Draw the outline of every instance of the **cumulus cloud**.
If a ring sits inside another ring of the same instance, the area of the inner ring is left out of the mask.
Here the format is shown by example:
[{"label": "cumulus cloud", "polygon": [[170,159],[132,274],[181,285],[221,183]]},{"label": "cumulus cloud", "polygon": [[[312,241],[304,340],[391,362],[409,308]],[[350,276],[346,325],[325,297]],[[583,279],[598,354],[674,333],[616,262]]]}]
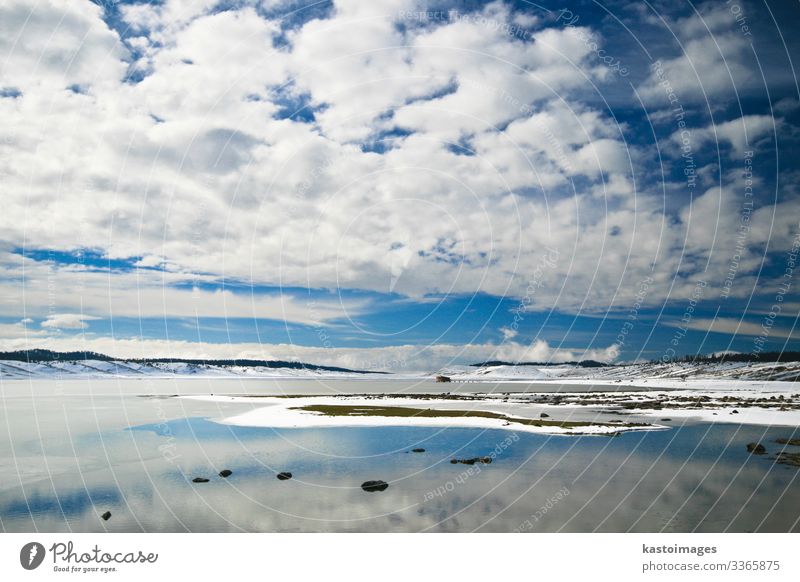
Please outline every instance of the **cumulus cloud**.
[{"label": "cumulus cloud", "polygon": [[[313,311],[297,289],[366,290],[421,298],[429,294],[487,294],[524,298],[536,283],[525,309],[597,312],[633,302],[641,279],[653,277],[645,302],[653,305],[690,296],[697,276],[722,282],[731,257],[713,233],[735,233],[736,204],[728,177],[693,201],[666,211],[665,189],[651,179],[652,150],[625,140],[625,127],[598,101],[598,88],[608,79],[584,38],[602,39],[600,29],[550,26],[502,1],[484,5],[468,17],[424,21],[406,16],[422,6],[410,0],[370,3],[336,0],[329,11],[286,23],[272,6],[247,2],[217,11],[211,1],[121,5],[117,14],[122,36],[105,22],[103,9],[87,0],[72,2],[14,0],[0,5],[0,46],[3,83],[19,91],[14,98],[0,98],[5,140],[0,141],[0,172],[4,177],[4,211],[0,216],[0,249],[19,246],[64,251],[95,248],[111,259],[131,259],[137,270],[105,272],[20,259],[11,253],[2,257],[2,314],[48,317],[53,280],[59,285],[57,313],[110,317],[254,317],[321,326],[370,311],[365,301],[318,301]],[[726,8],[712,8],[671,21],[683,48],[662,57],[664,70],[683,100],[722,94],[735,82],[750,86],[746,50]],[[792,243],[791,200],[754,211],[751,240],[778,252]],[[770,136],[770,117],[755,115],[695,128],[698,146],[719,138],[739,153],[746,128],[749,144]],[[665,91],[651,75],[638,88],[646,103],[661,103]],[[758,253],[746,252],[736,281],[748,281],[758,266]],[[507,356],[547,356],[547,348],[525,346]],[[264,285],[291,289],[282,293],[254,293],[247,290]],[[490,22],[528,27],[524,38]],[[559,259],[541,268],[541,255],[557,248]],[[732,295],[750,292],[737,285]],[[82,330],[86,319],[71,322]]]},{"label": "cumulus cloud", "polygon": [[[654,70],[639,88],[640,95],[649,102],[655,104],[666,104],[665,91],[661,82],[668,81],[681,101],[688,104],[700,102],[716,109],[718,97],[735,95],[736,91],[745,92],[759,86],[760,80],[753,72],[751,41],[736,27],[735,17],[726,4],[706,3],[698,12],[679,18],[671,18],[667,15],[660,15],[661,19],[654,21],[667,28],[674,37],[669,56],[655,55],[664,71],[660,76]],[[676,49],[678,54],[673,56]]]},{"label": "cumulus cloud", "polygon": [[[518,193],[531,188],[550,190],[582,177],[597,185],[627,183],[628,150],[606,115],[562,97],[593,77],[585,62],[589,49],[567,29],[534,30],[535,42],[524,42],[476,19],[457,19],[399,32],[400,11],[414,6],[402,1],[367,18],[352,5],[341,2],[330,18],[312,20],[290,33],[288,50],[274,47],[279,26],[247,7],[218,13],[186,13],[174,6],[125,8],[122,16],[157,39],[132,66],[147,72],[139,83],[123,82],[128,39],[106,46],[116,33],[105,27],[98,10],[88,10],[72,26],[70,34],[102,29],[82,40],[89,71],[115,58],[119,66],[112,78],[79,78],[86,90],[39,93],[31,86],[20,99],[0,99],[3,116],[16,121],[2,156],[15,199],[3,219],[4,237],[44,249],[102,248],[112,257],[144,257],[142,265],[165,264],[186,272],[209,273],[254,283],[392,291],[413,296],[439,292],[521,294],[538,249],[550,239],[573,242],[584,224],[603,233],[604,211],[580,194],[553,213],[550,200]],[[576,268],[564,308],[580,302],[592,279]],[[304,99],[313,111],[313,122],[282,117]],[[394,146],[382,155],[361,146],[385,138]],[[493,19],[512,18],[509,9],[499,3],[488,9]],[[404,276],[397,280],[397,242],[404,244]],[[477,155],[460,155],[450,147],[461,140]],[[53,6],[30,6],[31,13],[52,12]],[[574,206],[581,206],[581,226],[574,222]],[[600,247],[581,233],[589,248]],[[538,230],[544,221],[552,237]],[[587,266],[599,258],[586,256]]]}]

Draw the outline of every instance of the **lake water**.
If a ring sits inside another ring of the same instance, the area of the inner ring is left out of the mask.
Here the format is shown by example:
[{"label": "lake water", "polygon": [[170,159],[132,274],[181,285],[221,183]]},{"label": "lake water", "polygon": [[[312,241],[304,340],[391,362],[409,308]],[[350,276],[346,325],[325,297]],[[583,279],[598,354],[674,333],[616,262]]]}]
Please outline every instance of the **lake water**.
[{"label": "lake water", "polygon": [[[267,393],[442,392],[442,384],[396,381],[363,381],[163,380],[103,380],[4,381],[0,386],[0,528],[4,531],[439,531],[538,531],[800,531],[800,486],[798,468],[776,464],[770,455],[754,456],[745,452],[747,442],[762,441],[773,455],[779,448],[774,438],[798,436],[792,428],[674,422],[670,430],[624,434],[617,437],[555,437],[495,430],[381,427],[367,428],[283,429],[232,427],[212,421],[248,410],[248,405],[167,398],[176,393]],[[491,465],[450,464],[450,459],[485,455],[500,450]],[[390,483],[384,492],[364,492],[359,485],[376,478]],[[465,385],[461,390],[510,390],[510,386]],[[290,471],[294,478],[279,482],[276,472]],[[222,468],[234,471],[227,480],[216,476]],[[537,385],[514,385],[517,390],[538,390]],[[209,483],[193,484],[192,477],[209,477]],[[107,510],[113,514],[107,522],[98,516]],[[407,452],[421,446],[425,453]]]}]

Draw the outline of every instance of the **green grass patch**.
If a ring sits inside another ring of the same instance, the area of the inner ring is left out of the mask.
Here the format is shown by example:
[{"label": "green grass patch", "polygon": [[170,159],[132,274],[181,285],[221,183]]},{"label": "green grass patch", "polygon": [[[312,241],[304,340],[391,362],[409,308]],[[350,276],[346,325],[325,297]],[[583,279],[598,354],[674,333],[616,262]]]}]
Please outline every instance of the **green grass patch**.
[{"label": "green grass patch", "polygon": [[625,427],[648,426],[643,423],[609,423],[582,421],[565,421],[538,419],[529,419],[510,417],[500,413],[486,411],[464,410],[444,410],[403,407],[330,405],[310,405],[291,409],[318,413],[328,416],[346,416],[396,417],[443,418],[488,418],[501,420],[514,424],[541,427],[554,427],[569,429],[596,426],[604,426],[617,428]]}]

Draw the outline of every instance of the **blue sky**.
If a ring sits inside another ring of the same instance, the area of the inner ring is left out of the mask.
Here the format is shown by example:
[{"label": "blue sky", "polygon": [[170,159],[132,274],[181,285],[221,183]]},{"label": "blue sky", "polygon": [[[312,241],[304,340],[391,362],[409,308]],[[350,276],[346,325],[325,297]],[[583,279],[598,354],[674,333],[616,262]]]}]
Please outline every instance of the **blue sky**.
[{"label": "blue sky", "polygon": [[800,204],[797,186],[800,92],[794,70],[800,40],[787,26],[798,18],[795,3],[574,3],[354,2],[196,2],[40,3],[16,0],[2,6],[0,111],[7,122],[0,160],[6,205],[0,238],[1,268],[0,344],[4,348],[93,349],[120,356],[265,357],[384,369],[430,369],[491,359],[558,361],[588,358],[623,361],[715,352],[800,349],[795,261],[800,241]]}]

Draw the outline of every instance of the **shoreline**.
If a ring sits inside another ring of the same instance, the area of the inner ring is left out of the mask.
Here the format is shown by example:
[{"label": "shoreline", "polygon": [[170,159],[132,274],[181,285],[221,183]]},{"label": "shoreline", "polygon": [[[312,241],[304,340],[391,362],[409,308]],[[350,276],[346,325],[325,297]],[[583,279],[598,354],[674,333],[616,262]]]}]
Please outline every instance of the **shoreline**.
[{"label": "shoreline", "polygon": [[[532,417],[499,412],[477,404],[497,404],[483,399],[466,400],[426,398],[422,399],[387,397],[335,396],[285,398],[266,396],[195,395],[178,398],[230,404],[259,404],[260,406],[242,413],[212,420],[220,424],[249,427],[272,428],[374,427],[385,426],[445,427],[492,429],[565,436],[585,436],[590,435],[609,436],[630,431],[664,430],[670,427],[656,424],[626,423],[618,419],[607,421],[590,421],[571,418],[542,420]],[[383,408],[423,410],[431,416],[411,415],[406,416],[362,415],[328,415],[302,409],[309,407],[340,407],[344,402],[351,408],[375,409],[376,400]],[[558,423],[583,425],[572,428],[557,426]],[[490,415],[502,415],[503,419],[477,415],[483,413]],[[459,409],[454,409],[453,402],[460,402]],[[470,402],[474,406],[465,407],[464,402]],[[539,422],[549,425],[525,424]],[[452,415],[455,411],[462,415]]]},{"label": "shoreline", "polygon": [[496,419],[457,417],[436,418],[367,416],[322,416],[300,409],[311,406],[360,407],[368,409],[380,406],[444,411],[448,415],[455,409],[470,414],[475,411],[529,421],[539,418],[558,419],[564,422],[589,422],[592,426],[575,430],[549,426],[525,426],[514,423],[514,429],[547,434],[609,434],[633,430],[662,429],[670,427],[653,423],[646,426],[625,426],[625,420],[649,423],[679,420],[716,423],[800,427],[800,393],[789,394],[781,390],[766,393],[755,390],[702,391],[689,389],[672,391],[626,392],[622,391],[501,393],[379,394],[302,395],[217,394],[176,395],[181,398],[257,407],[214,421],[223,424],[260,427],[293,428],[336,426],[453,426],[509,429],[508,425]]}]

